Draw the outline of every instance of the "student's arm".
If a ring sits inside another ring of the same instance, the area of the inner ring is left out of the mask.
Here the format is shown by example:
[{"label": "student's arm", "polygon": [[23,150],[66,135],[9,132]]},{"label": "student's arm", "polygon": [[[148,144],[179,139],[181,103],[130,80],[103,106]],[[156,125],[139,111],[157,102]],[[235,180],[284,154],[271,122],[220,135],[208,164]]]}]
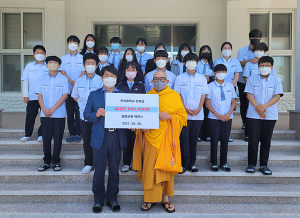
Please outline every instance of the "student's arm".
[{"label": "student's arm", "polygon": [[273,98],[270,101],[263,105],[259,105],[256,107],[255,108],[255,109],[259,114],[265,111],[265,109],[273,105],[279,101],[280,99],[280,94],[275,94]]},{"label": "student's arm", "polygon": [[251,75],[251,65],[253,64],[249,63],[247,65],[246,63],[243,74],[243,78],[245,79],[245,82],[246,84],[248,79]]},{"label": "student's arm", "polygon": [[243,70],[241,66],[239,61],[236,61],[236,67],[234,77],[233,83],[232,81],[233,86],[235,86],[238,80],[240,72],[241,73],[243,73]]},{"label": "student's arm", "polygon": [[235,86],[237,82],[239,77],[239,73],[235,73],[234,75],[234,79],[232,83],[233,86]]},{"label": "student's arm", "polygon": [[28,67],[29,69],[28,65],[26,65],[23,72],[21,79],[23,82],[23,101],[27,104],[29,100],[29,94],[28,96],[29,88],[29,71]]},{"label": "student's arm", "polygon": [[244,77],[245,81],[245,85],[247,82],[249,77]]},{"label": "student's arm", "polygon": [[192,116],[196,116],[201,110],[205,101],[205,99],[206,95],[204,94],[205,95],[201,95],[201,97],[198,108],[195,110],[191,110],[192,112]]},{"label": "student's arm", "polygon": [[230,120],[230,117],[234,110],[236,106],[236,100],[234,97],[231,101],[231,105],[230,109],[228,113],[224,115],[225,117],[225,121],[222,122],[226,122]]},{"label": "student's arm", "polygon": [[63,94],[61,98],[57,101],[55,105],[51,108],[48,110],[52,113],[51,114],[65,102],[68,97],[68,94]]},{"label": "student's arm", "polygon": [[78,82],[75,82],[75,84],[72,90],[71,98],[72,97],[78,104],[78,98],[80,97],[78,91]]},{"label": "student's arm", "polygon": [[256,110],[258,106],[259,106],[254,97],[253,94],[249,93],[247,93],[247,97],[249,101],[254,107],[257,112],[261,118],[265,119],[266,117],[265,113],[267,112],[265,110],[261,112],[259,112]]},{"label": "student's arm", "polygon": [[180,94],[180,98],[185,109],[187,113],[188,114],[192,116],[193,116],[193,111],[185,106],[184,101],[181,95]]},{"label": "student's arm", "polygon": [[[209,91],[207,83],[204,82],[203,85],[201,96],[200,103],[199,101],[199,106],[197,110],[198,111],[194,110],[194,115],[196,115],[202,110],[205,100],[207,94],[208,96],[209,92]],[[205,79],[204,75],[203,78],[204,79]]]},{"label": "student's arm", "polygon": [[211,113],[212,113],[220,120],[224,122],[225,122],[225,116],[219,115],[214,109],[211,105],[210,103],[210,99],[206,98],[205,101],[205,105]]},{"label": "student's arm", "polygon": [[45,115],[46,117],[50,117],[52,114],[52,112],[51,112],[45,108],[44,102],[43,99],[42,94],[39,93],[38,96],[38,101],[41,108],[41,109]]},{"label": "student's arm", "polygon": [[65,71],[60,71],[61,74],[65,76],[68,80],[69,83],[72,84],[73,87],[75,83],[76,82],[69,78],[69,77],[66,73]]}]

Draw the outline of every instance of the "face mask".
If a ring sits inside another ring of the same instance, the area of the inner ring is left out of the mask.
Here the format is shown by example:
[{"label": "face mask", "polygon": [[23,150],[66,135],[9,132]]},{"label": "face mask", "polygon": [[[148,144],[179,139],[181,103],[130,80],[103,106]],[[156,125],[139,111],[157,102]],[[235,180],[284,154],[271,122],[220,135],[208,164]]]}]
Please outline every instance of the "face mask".
[{"label": "face mask", "polygon": [[197,66],[197,62],[195,61],[189,61],[187,62],[186,63],[186,68],[189,70],[195,70],[196,66]]},{"label": "face mask", "polygon": [[69,50],[73,51],[77,50],[78,46],[78,45],[74,43],[70,43],[68,46]]},{"label": "face mask", "polygon": [[263,75],[269,75],[271,71],[271,68],[267,67],[260,67],[259,70],[260,74]]},{"label": "face mask", "polygon": [[35,57],[36,60],[39,61],[44,61],[45,59],[45,55],[40,54],[36,54]]},{"label": "face mask", "polygon": [[143,52],[145,49],[145,47],[143,46],[137,46],[137,51],[139,52]]},{"label": "face mask", "polygon": [[113,45],[111,46],[113,50],[118,50],[120,46],[118,43],[113,43],[115,44],[111,44]]},{"label": "face mask", "polygon": [[161,82],[160,80],[156,82],[153,82],[153,86],[156,90],[161,91],[159,90],[164,90],[165,89],[167,84],[166,85],[166,80],[165,82]]},{"label": "face mask", "polygon": [[228,57],[231,56],[231,50],[222,50],[222,54],[224,57]]},{"label": "face mask", "polygon": [[59,68],[59,64],[57,63],[49,63],[48,62],[47,67],[50,71],[57,71]]},{"label": "face mask", "polygon": [[93,48],[95,44],[95,43],[91,41],[87,41],[89,42],[86,42],[87,47],[89,48]]},{"label": "face mask", "polygon": [[221,73],[216,74],[217,79],[220,80],[224,80],[226,76],[226,73],[221,72]]},{"label": "face mask", "polygon": [[106,55],[99,55],[99,60],[102,62],[107,62],[108,58],[108,56]]},{"label": "face mask", "polygon": [[133,60],[133,56],[131,55],[126,55],[126,59],[129,63],[130,62]]},{"label": "face mask", "polygon": [[255,51],[254,53],[256,58],[261,58],[264,54],[264,52],[262,51]]},{"label": "face mask", "polygon": [[115,86],[116,82],[116,79],[111,77],[107,77],[109,78],[104,78],[103,81],[103,83],[106,87],[111,88],[114,86]]},{"label": "face mask", "polygon": [[211,53],[207,52],[203,52],[205,53],[202,53],[202,58],[205,59],[209,59],[211,57]]},{"label": "face mask", "polygon": [[126,72],[125,74],[128,80],[134,80],[135,76],[136,78],[137,73],[135,72]]},{"label": "face mask", "polygon": [[181,51],[181,56],[183,57],[190,52],[188,51]]},{"label": "face mask", "polygon": [[86,72],[90,74],[94,73],[96,69],[96,66],[92,65],[86,65],[85,68],[86,68]]},{"label": "face mask", "polygon": [[251,38],[250,43],[253,45],[260,43],[260,39],[254,39],[256,38],[252,39]]},{"label": "face mask", "polygon": [[161,60],[156,61],[156,64],[158,68],[164,68],[165,67],[167,62],[165,60],[159,59]]}]

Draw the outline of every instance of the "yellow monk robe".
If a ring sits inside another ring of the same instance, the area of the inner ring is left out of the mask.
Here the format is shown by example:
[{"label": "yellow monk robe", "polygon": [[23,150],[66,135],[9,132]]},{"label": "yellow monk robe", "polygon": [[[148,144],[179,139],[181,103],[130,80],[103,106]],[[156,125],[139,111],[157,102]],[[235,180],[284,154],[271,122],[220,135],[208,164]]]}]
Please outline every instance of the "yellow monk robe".
[{"label": "yellow monk robe", "polygon": [[[159,129],[152,129],[148,132],[144,133],[137,129],[133,155],[133,169],[137,171],[137,178],[142,182],[144,190],[144,202],[161,202],[163,193],[169,196],[174,196],[174,175],[182,171],[181,164],[181,159],[179,137],[182,127],[187,123],[187,115],[183,105],[179,94],[167,86],[166,89],[158,93],[154,88],[146,94],[159,94],[159,112],[166,112],[171,115],[171,120],[159,120]],[[167,172],[157,169],[156,170],[156,165],[163,163],[168,162],[162,155],[158,155],[160,151],[165,151],[164,146],[171,146],[176,166],[176,170],[172,172]]]}]

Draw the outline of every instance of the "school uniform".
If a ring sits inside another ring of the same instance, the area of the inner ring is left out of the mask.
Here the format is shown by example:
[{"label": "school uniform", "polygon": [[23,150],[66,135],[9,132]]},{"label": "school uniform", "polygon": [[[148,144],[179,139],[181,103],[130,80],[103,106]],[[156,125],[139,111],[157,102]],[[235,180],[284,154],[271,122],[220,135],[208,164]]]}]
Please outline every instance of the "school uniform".
[{"label": "school uniform", "polygon": [[95,54],[94,50],[93,50],[90,52],[87,50],[86,50],[85,54],[89,53],[91,53]]},{"label": "school uniform", "polygon": [[[53,164],[60,164],[60,157],[59,159],[62,144],[62,140],[64,132],[65,126],[66,108],[65,101],[60,107],[56,109],[50,117],[46,117],[42,109],[40,114],[41,118],[42,132],[43,141],[44,163],[48,165]],[[43,101],[46,109],[51,109],[64,94],[69,94],[68,79],[64,76],[58,73],[52,77],[49,73],[41,76],[38,80],[35,93],[42,95]],[[54,144],[53,155],[51,155],[51,144],[52,136],[54,139]]]},{"label": "school uniform", "polygon": [[[119,65],[118,74],[117,80],[117,84],[119,84],[122,80],[125,75],[125,71],[124,67],[127,62],[123,65]],[[144,79],[143,72],[139,63],[137,63],[137,73],[136,78],[138,78],[138,80],[142,80]]]},{"label": "school uniform", "polygon": [[208,75],[212,77],[214,76],[214,72],[209,63],[208,62],[206,63],[201,59],[198,63],[198,64],[196,68],[196,73],[203,74],[201,75],[210,74]]},{"label": "school uniform", "polygon": [[185,67],[183,60],[182,62],[177,59],[178,60],[173,60],[171,64],[171,72],[172,72],[177,76],[183,73],[184,72],[186,72],[186,65]]},{"label": "school uniform", "polygon": [[[266,118],[262,119],[256,111],[254,106],[249,102],[247,114],[247,119],[249,139],[248,144],[248,165],[256,166],[258,150],[258,145],[261,141],[260,158],[260,166],[267,166],[268,161],[272,135],[275,124],[278,119],[278,112],[277,103],[271,106],[266,108]],[[258,105],[262,105],[270,101],[274,96],[276,94],[283,96],[283,91],[281,81],[278,77],[271,75],[264,79],[261,75],[252,75],[248,80],[246,84],[245,93],[249,93],[253,95],[254,98]]]},{"label": "school uniform", "polygon": [[[157,69],[156,69],[152,71],[147,74],[146,75],[144,79],[145,79],[145,82],[146,92],[150,92],[148,91],[152,90],[153,86],[152,79],[153,81],[153,75],[159,70]],[[169,80],[169,83],[167,85],[172,89],[174,89],[175,79],[176,81],[176,75],[173,73],[165,69],[164,71],[167,75],[167,80]]]},{"label": "school uniform", "polygon": [[[80,77],[82,71],[85,71],[83,64],[83,56],[77,52],[74,56],[70,53],[67,54],[62,57],[61,58],[62,63],[61,64],[60,71],[65,71],[69,78],[75,81]],[[80,135],[81,133],[80,126],[79,107],[76,101],[69,95],[67,101],[66,99],[67,119],[68,128],[70,135],[71,136]],[[72,90],[73,86],[71,83],[68,83],[70,92]],[[74,120],[74,116],[75,114],[75,118]]]},{"label": "school uniform", "polygon": [[122,57],[123,59],[123,54],[119,49],[117,53],[115,53],[112,51],[110,52],[109,57],[107,62],[110,64],[113,64],[114,66],[117,70],[119,69],[119,65],[121,61]]},{"label": "school uniform", "polygon": [[[38,111],[40,107],[38,100],[38,95],[35,93],[37,82],[38,81],[40,76],[48,73],[49,71],[44,61],[42,64],[37,64],[36,60],[35,62],[28,63],[24,69],[21,79],[23,81],[27,81],[28,83],[28,96],[23,96],[25,97],[29,97],[29,100],[26,107],[26,111],[25,132],[25,137],[31,137],[34,127],[35,120],[37,115],[38,115]],[[38,136],[39,136],[43,135],[42,134],[41,124],[38,130]]]},{"label": "school uniform", "polygon": [[220,58],[214,61],[214,67],[219,64],[222,64],[226,66],[227,68],[227,72],[226,76],[224,80],[227,82],[232,83],[234,79],[236,73],[240,74],[241,72],[242,74],[243,70],[239,61],[240,60],[231,57],[227,60],[223,57]]},{"label": "school uniform", "polygon": [[[117,202],[117,195],[119,191],[119,167],[121,156],[122,149],[124,149],[127,145],[127,140],[126,129],[105,129],[104,126],[105,116],[96,117],[96,114],[99,108],[105,108],[106,89],[104,87],[90,93],[85,109],[84,114],[84,119],[88,121],[93,123],[92,127],[91,140],[90,146],[93,148],[93,155],[94,173],[93,182],[94,204],[103,204],[105,196],[105,188],[104,184],[105,180],[105,170],[108,161],[108,175],[107,190],[106,194],[107,202]],[[119,93],[120,91],[116,87],[112,93]]]},{"label": "school uniform", "polygon": [[[208,95],[208,87],[206,78],[202,75],[196,72],[192,75],[187,72],[177,76],[175,83],[174,90],[178,92],[181,96],[183,100],[184,106],[192,110],[198,109],[202,95]],[[190,169],[194,166],[196,161],[197,145],[197,140],[199,133],[201,129],[202,122],[204,118],[203,107],[197,115],[193,116],[187,114],[187,126],[183,126],[180,136],[181,157],[182,161],[182,166],[186,169]]]},{"label": "school uniform", "polygon": [[[228,140],[230,134],[232,122],[233,112],[230,116],[230,120],[226,122],[220,120],[209,110],[208,118],[210,123],[211,151],[211,161],[212,165],[217,165],[217,151],[218,141],[221,140],[220,153],[220,166],[227,164]],[[205,97],[210,100],[210,104],[218,114],[223,115],[227,114],[230,110],[231,106],[231,101],[236,98],[235,90],[232,84],[228,82],[224,81],[221,85],[215,81],[208,84],[209,94]]]},{"label": "school uniform", "polygon": [[[243,73],[241,73],[239,74],[239,78],[237,83],[239,91],[240,107],[240,112],[243,124],[247,126],[246,121],[246,115],[249,102],[244,92],[245,86],[245,81],[243,77],[244,70],[245,67],[242,67],[243,71]],[[249,45],[239,49],[238,53],[237,58],[239,61],[244,61],[255,58],[255,56],[254,52],[250,49],[250,45]],[[248,136],[247,131],[245,131],[245,136]]]},{"label": "school uniform", "polygon": [[148,60],[153,58],[154,57],[150,54],[146,52],[144,52],[141,56],[137,51],[136,56],[138,62],[141,66],[142,72],[145,72],[146,64]]},{"label": "school uniform", "polygon": [[83,148],[85,156],[84,165],[87,166],[93,166],[93,162],[92,147],[90,146],[91,134],[92,122],[89,122],[85,120],[83,115],[87,101],[89,95],[91,91],[94,91],[104,86],[103,85],[103,84],[100,76],[99,76],[95,74],[90,78],[89,79],[87,75],[85,75],[76,80],[71,96],[78,99],[78,102],[80,114],[80,124],[83,141]]},{"label": "school uniform", "polygon": [[101,69],[103,68],[110,65],[108,62],[104,62],[106,63],[103,65],[101,65],[100,61],[98,65],[99,71],[103,70]]},{"label": "school uniform", "polygon": [[[146,64],[145,73],[146,74],[156,69],[157,67],[156,63],[154,62],[154,58],[150,59],[149,59]],[[167,62],[166,67],[167,70],[170,71],[171,71],[171,67],[170,62]]]},{"label": "school uniform", "polygon": [[[135,80],[131,83],[127,80],[123,80],[118,84],[117,89],[125,93],[129,93],[144,94],[146,93],[146,90],[143,82]],[[127,148],[126,146],[123,150],[123,164],[129,166],[131,165],[132,155],[133,155],[133,151],[135,140],[135,135],[136,137],[135,131],[131,131],[129,128],[127,131],[126,129],[127,135]]]},{"label": "school uniform", "polygon": [[[244,70],[243,77],[248,77],[248,78],[253,75],[260,75],[260,73],[258,67],[258,63],[255,64],[251,62],[247,62],[249,63],[246,63]],[[276,71],[274,67],[273,68],[270,73],[270,75],[277,76],[276,73]]]}]

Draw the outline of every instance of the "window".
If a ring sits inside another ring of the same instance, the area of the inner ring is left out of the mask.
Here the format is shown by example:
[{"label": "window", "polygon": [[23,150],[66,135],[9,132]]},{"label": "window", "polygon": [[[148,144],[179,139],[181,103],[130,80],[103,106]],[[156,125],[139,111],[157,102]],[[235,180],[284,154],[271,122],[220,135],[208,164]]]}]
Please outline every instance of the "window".
[{"label": "window", "polygon": [[274,65],[277,75],[282,81],[283,89],[284,92],[292,92],[292,75],[293,67],[292,69],[293,58],[295,55],[295,51],[292,45],[293,43],[292,27],[293,23],[293,12],[287,12],[287,13],[268,11],[269,12],[255,13],[250,13],[250,30],[255,29],[260,29],[263,34],[261,41],[266,43],[269,48],[268,55],[272,56],[274,60]]},{"label": "window", "polygon": [[128,47],[136,48],[136,40],[141,37],[145,38],[147,41],[147,47],[146,51],[153,55],[156,43],[162,42],[165,45],[170,57],[171,62],[177,54],[180,44],[184,42],[188,43],[191,47],[194,52],[196,51],[196,25],[95,25],[95,35],[97,39],[99,46],[105,46],[111,50],[109,41],[112,37],[117,36],[121,38],[123,43],[120,50],[123,51]]},{"label": "window", "polygon": [[30,12],[8,13],[4,12],[1,14],[2,22],[1,34],[2,42],[0,48],[0,66],[1,92],[21,92],[21,82],[20,80],[22,72],[27,63],[34,60],[32,54],[32,50],[34,46],[38,44],[43,45],[43,12]]}]

